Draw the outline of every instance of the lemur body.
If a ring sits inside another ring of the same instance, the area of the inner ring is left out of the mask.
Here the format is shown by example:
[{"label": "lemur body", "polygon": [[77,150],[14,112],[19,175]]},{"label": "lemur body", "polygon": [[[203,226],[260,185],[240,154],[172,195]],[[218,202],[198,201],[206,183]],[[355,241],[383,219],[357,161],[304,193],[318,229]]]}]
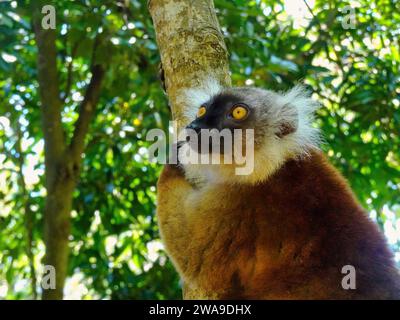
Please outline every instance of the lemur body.
[{"label": "lemur body", "polygon": [[[249,108],[250,113],[246,122],[233,124],[242,128],[255,127],[255,168],[251,176],[235,176],[229,168],[217,165],[185,165],[181,168],[173,165],[167,165],[161,174],[158,185],[158,219],[162,237],[169,255],[185,283],[205,293],[201,298],[226,299],[400,299],[400,277],[391,253],[383,236],[358,203],[345,180],[316,147],[318,133],[310,125],[312,112],[317,106],[298,88],[282,95],[259,89],[217,89],[203,92],[189,91],[186,100],[191,95],[198,107],[206,102],[210,119],[203,116],[194,121],[204,127],[218,127],[213,121],[239,103]],[[356,289],[345,290],[342,286],[342,267],[350,264],[356,269]],[[213,115],[214,108],[218,108],[218,115]],[[193,181],[202,182],[194,186]],[[202,170],[207,171],[202,177]]]}]

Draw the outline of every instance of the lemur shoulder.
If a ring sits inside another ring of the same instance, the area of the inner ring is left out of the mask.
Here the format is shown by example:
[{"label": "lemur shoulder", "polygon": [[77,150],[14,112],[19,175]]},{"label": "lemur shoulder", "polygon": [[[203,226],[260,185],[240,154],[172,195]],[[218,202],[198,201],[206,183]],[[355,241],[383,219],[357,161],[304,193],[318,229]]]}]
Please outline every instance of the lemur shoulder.
[{"label": "lemur shoulder", "polygon": [[[234,175],[235,164],[225,165],[186,164],[181,166],[165,165],[158,183],[158,218],[161,234],[168,254],[185,283],[206,293],[202,298],[225,299],[400,299],[400,276],[384,237],[357,201],[347,182],[318,149],[319,133],[311,124],[314,111],[318,106],[299,85],[285,94],[256,88],[221,88],[215,83],[196,90],[188,90],[183,98],[188,102],[190,128],[211,129],[254,129],[254,171],[249,175]],[[342,268],[346,265],[353,265],[356,271],[356,290],[345,290],[342,286]],[[191,146],[186,143],[180,150]]]}]

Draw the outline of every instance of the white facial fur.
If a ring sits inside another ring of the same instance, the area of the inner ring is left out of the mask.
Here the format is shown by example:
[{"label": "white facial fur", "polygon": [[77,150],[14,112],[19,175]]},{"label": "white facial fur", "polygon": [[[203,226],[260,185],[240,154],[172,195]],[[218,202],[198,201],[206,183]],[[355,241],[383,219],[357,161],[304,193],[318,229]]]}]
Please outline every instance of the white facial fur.
[{"label": "white facial fur", "polygon": [[[201,88],[192,88],[185,90],[181,98],[187,107],[185,111],[185,116],[188,124],[194,120],[199,107],[208,101],[214,96],[223,93],[232,93],[241,97],[245,103],[252,107],[256,114],[254,127],[259,129],[256,135],[254,158],[254,171],[249,175],[235,175],[235,165],[199,164],[183,164],[187,179],[199,184],[214,183],[249,183],[254,184],[264,181],[275,172],[289,159],[304,157],[308,155],[310,150],[317,149],[320,143],[319,130],[311,126],[315,111],[320,105],[310,98],[308,92],[299,84],[284,94],[257,88],[222,88],[215,79],[208,79]],[[276,135],[279,125],[292,122],[297,124],[296,130],[282,137]],[[188,144],[183,144],[179,153],[187,152]]]}]

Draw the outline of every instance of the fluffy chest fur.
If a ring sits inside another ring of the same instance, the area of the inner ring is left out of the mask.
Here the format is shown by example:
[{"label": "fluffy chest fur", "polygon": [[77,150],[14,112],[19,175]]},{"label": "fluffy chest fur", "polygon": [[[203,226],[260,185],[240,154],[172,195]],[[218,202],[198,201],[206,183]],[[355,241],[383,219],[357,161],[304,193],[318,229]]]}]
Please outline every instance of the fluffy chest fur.
[{"label": "fluffy chest fur", "polygon": [[[237,185],[217,184],[194,189],[176,169],[164,171],[159,183],[160,192],[158,213],[161,232],[169,254],[185,282],[206,292],[206,297],[220,298],[293,299],[368,297],[385,298],[399,296],[400,282],[392,257],[382,236],[360,207],[343,179],[326,161],[322,155],[315,153],[308,160],[290,161],[268,180],[257,185]],[[353,292],[341,289],[341,268],[348,264],[354,265],[358,273],[358,290]],[[166,197],[160,195],[168,193]]]}]

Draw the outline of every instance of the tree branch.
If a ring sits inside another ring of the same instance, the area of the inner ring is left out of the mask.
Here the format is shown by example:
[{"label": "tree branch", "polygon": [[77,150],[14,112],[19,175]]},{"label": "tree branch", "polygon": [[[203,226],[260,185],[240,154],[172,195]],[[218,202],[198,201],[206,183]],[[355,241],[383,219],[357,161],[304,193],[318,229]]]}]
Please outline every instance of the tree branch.
[{"label": "tree branch", "polygon": [[90,122],[94,115],[100,92],[102,83],[105,75],[105,69],[103,65],[95,63],[96,59],[96,52],[100,42],[99,34],[97,33],[93,46],[91,61],[91,70],[92,76],[88,86],[87,86],[84,98],[79,108],[79,116],[75,126],[75,128],[69,148],[70,154],[75,164],[79,166],[80,162],[80,158],[85,146],[85,137],[88,131]]},{"label": "tree branch", "polygon": [[90,122],[95,112],[95,108],[99,97],[101,86],[105,73],[104,67],[101,65],[94,65],[92,68],[92,76],[90,82],[88,86],[83,100],[79,108],[79,116],[75,126],[73,137],[71,141],[70,146],[71,156],[77,161],[79,162],[80,156],[84,149],[84,142],[86,134],[88,131]]}]

